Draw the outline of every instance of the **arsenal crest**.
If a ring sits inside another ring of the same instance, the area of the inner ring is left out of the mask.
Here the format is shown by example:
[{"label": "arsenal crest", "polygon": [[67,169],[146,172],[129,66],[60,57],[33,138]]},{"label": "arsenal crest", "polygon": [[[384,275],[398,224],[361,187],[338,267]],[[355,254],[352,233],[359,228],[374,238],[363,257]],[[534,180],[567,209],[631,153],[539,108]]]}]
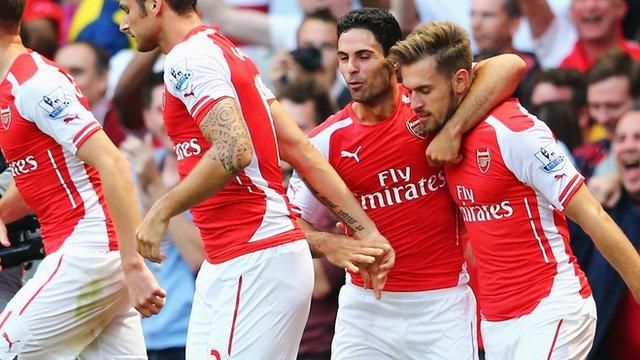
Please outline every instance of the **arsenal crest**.
[{"label": "arsenal crest", "polygon": [[489,170],[491,163],[491,152],[489,148],[481,148],[483,149],[478,149],[476,150],[476,154],[477,164],[479,169],[483,174],[487,172]]},{"label": "arsenal crest", "polygon": [[0,119],[3,126],[5,130],[9,130],[9,128],[12,118],[11,110],[9,105],[5,105],[7,106],[1,106],[0,109]]},{"label": "arsenal crest", "polygon": [[415,118],[406,122],[406,124],[407,128],[411,134],[421,139],[427,139],[428,135],[428,131],[425,130],[424,127],[419,118]]}]

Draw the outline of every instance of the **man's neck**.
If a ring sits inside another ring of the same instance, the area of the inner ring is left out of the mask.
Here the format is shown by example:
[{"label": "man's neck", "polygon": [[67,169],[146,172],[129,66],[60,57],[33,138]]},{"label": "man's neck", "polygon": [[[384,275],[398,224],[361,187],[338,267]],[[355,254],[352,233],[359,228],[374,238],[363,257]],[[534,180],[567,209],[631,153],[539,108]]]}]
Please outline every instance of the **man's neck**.
[{"label": "man's neck", "polygon": [[202,21],[195,11],[186,15],[180,16],[173,13],[168,13],[165,19],[164,29],[161,33],[158,42],[161,51],[166,54],[169,52],[187,36],[191,31],[199,26],[203,25]]},{"label": "man's neck", "polygon": [[375,100],[371,101],[372,104],[368,104],[357,102],[352,103],[352,109],[358,118],[362,123],[372,125],[380,122],[392,115],[398,105],[397,101],[398,91],[397,83],[394,79],[390,84],[389,88],[379,95]]},{"label": "man's neck", "polygon": [[9,69],[17,57],[24,53],[28,51],[23,45],[20,37],[16,35],[0,35],[0,79],[4,79]]},{"label": "man's neck", "polygon": [[604,53],[608,50],[618,45],[619,38],[616,34],[612,36],[601,39],[590,41],[582,41],[582,45],[587,58],[594,60]]}]

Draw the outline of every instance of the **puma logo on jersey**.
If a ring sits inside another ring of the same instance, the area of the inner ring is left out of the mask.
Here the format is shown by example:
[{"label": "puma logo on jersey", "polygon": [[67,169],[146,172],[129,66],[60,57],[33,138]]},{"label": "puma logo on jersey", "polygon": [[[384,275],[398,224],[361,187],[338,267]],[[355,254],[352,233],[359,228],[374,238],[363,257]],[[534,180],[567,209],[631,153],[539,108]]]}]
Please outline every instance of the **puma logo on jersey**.
[{"label": "puma logo on jersey", "polygon": [[12,346],[16,343],[20,341],[16,341],[12,342],[9,337],[9,336],[5,331],[2,336],[7,342],[9,345],[8,351],[11,352]]},{"label": "puma logo on jersey", "polygon": [[185,98],[191,96],[195,97],[195,93],[192,91],[188,93],[185,93],[184,96]]},{"label": "puma logo on jersey", "polygon": [[74,120],[78,120],[80,119],[78,115],[75,115],[71,117],[68,117],[63,120],[65,124],[69,124],[68,123]]},{"label": "puma logo on jersey", "polygon": [[341,157],[346,158],[352,158],[358,163],[360,162],[360,158],[359,158],[358,154],[362,147],[363,146],[359,146],[356,150],[355,152],[350,152],[345,150],[341,151]]}]

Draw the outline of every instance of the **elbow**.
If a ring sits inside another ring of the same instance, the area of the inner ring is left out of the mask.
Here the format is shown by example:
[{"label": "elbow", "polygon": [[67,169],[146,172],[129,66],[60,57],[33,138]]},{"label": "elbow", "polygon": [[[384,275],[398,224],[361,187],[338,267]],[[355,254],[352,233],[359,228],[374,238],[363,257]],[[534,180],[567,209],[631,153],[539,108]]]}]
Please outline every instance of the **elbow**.
[{"label": "elbow", "polygon": [[234,151],[229,153],[223,161],[223,165],[227,173],[233,176],[237,175],[251,163],[253,154],[253,147],[250,141],[241,141]]}]

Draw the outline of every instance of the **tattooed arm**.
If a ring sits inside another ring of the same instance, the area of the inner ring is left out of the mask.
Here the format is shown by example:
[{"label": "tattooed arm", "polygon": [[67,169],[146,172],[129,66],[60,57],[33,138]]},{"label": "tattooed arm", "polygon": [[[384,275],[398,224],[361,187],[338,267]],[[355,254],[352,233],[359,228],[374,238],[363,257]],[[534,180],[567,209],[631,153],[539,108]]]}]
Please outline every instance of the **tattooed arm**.
[{"label": "tattooed arm", "polygon": [[230,98],[225,98],[217,103],[200,122],[200,129],[205,138],[212,146],[201,159],[189,175],[175,187],[159,199],[150,209],[137,232],[140,253],[149,259],[157,262],[162,260],[159,251],[159,243],[166,230],[170,218],[185,211],[196,204],[213,195],[223,188],[227,183],[251,162],[253,147],[246,125],[235,100]]},{"label": "tattooed arm", "polygon": [[[379,232],[375,225],[368,217],[338,174],[323,156],[311,143],[277,101],[272,101],[271,106],[281,157],[287,162],[292,165],[314,195],[320,202],[340,218],[351,230],[356,238],[374,243],[389,243]],[[362,273],[365,284],[369,278],[377,298],[380,298],[388,273],[395,261],[395,253],[389,244],[384,253],[373,266],[368,269],[369,273]]]}]

